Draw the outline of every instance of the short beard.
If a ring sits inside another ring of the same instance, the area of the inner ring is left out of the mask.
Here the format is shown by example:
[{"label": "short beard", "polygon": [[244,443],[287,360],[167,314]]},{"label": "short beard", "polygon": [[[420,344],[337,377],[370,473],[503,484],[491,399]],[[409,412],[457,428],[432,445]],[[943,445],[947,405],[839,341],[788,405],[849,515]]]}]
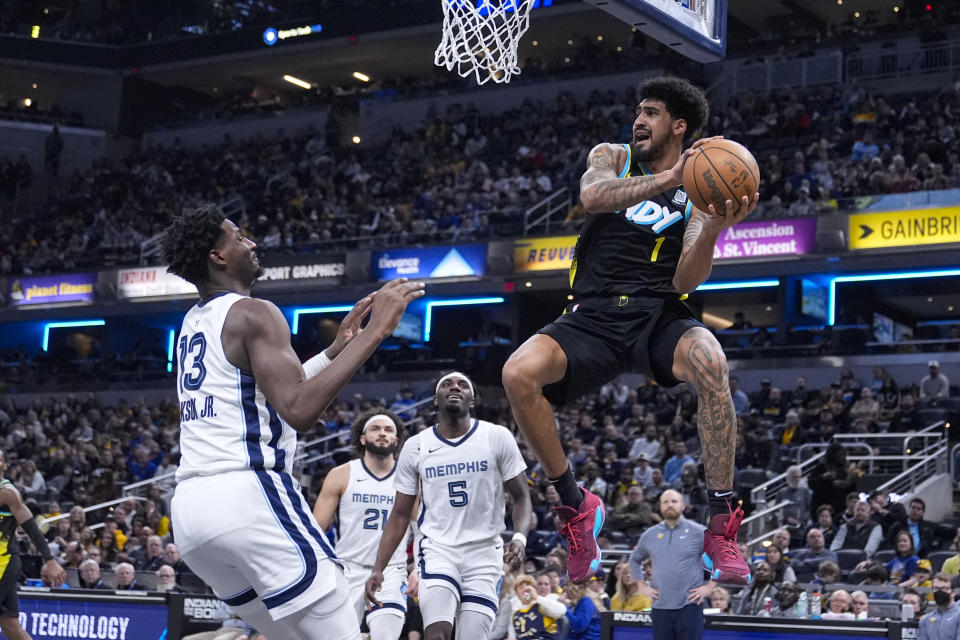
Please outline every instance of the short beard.
[{"label": "short beard", "polygon": [[386,457],[394,455],[397,449],[397,444],[396,442],[391,445],[384,447],[368,443],[364,445],[364,452],[377,456]]},{"label": "short beard", "polygon": [[651,133],[650,144],[646,150],[640,150],[634,145],[633,150],[633,154],[636,161],[641,162],[649,162],[659,159],[664,153],[671,134],[667,133],[658,141]]},{"label": "short beard", "polygon": [[449,404],[441,405],[440,410],[446,415],[452,419],[456,420],[465,416],[469,416],[470,410],[466,404],[462,403],[458,406]]}]

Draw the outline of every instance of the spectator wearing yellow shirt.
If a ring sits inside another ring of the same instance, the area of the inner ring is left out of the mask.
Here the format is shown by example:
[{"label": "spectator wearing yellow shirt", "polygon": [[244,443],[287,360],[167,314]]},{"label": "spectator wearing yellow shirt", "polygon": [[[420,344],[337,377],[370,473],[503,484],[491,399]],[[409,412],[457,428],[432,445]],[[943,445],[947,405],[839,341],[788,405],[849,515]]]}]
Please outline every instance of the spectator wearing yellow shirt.
[{"label": "spectator wearing yellow shirt", "polygon": [[932,567],[931,562],[927,559],[920,559],[917,563],[913,573],[910,579],[900,583],[900,587],[910,587],[927,588],[932,590],[926,596],[927,600],[933,602],[932,583],[931,577],[932,573]]},{"label": "spectator wearing yellow shirt", "polygon": [[652,601],[646,596],[639,592],[639,585],[632,572],[628,569],[621,571],[616,584],[616,590],[611,600],[611,610],[616,611],[640,611],[649,610],[652,606]]}]

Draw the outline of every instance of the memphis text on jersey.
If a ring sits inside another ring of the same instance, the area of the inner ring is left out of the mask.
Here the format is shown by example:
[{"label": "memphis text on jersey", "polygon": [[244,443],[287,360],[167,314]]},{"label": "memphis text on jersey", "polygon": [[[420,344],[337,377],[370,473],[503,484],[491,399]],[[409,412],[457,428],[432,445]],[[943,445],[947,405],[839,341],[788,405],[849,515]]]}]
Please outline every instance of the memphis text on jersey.
[{"label": "memphis text on jersey", "polygon": [[488,468],[488,462],[485,460],[474,460],[476,461],[453,463],[425,467],[425,477],[429,479],[439,477],[444,477],[471,473],[486,472]]},{"label": "memphis text on jersey", "polygon": [[199,419],[209,419],[217,416],[214,406],[214,398],[211,394],[202,398],[202,406],[198,412],[197,402],[198,398],[189,398],[180,402],[180,408],[181,422],[186,422]]}]

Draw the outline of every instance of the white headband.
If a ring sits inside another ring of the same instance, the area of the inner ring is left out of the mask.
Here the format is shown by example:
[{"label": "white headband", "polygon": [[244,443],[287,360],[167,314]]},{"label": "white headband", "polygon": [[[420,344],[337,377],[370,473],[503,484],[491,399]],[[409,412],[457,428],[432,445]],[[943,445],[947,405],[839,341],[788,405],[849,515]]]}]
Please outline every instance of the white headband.
[{"label": "white headband", "polygon": [[366,429],[376,420],[382,418],[388,420],[392,424],[394,424],[393,420],[390,416],[383,414],[376,414],[366,420],[361,430],[361,434],[364,434]]},{"label": "white headband", "polygon": [[436,395],[439,391],[439,389],[442,382],[452,377],[457,376],[462,378],[466,380],[469,386],[472,395],[476,396],[474,388],[472,383],[468,377],[464,374],[456,371],[454,371],[440,378],[436,386],[435,393]]}]

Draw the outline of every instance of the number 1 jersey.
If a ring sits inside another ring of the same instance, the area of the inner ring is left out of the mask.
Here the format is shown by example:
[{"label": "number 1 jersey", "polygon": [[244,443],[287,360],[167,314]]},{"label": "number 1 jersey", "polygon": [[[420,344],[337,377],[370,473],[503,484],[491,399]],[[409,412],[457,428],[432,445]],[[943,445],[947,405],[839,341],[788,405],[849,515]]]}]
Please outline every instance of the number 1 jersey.
[{"label": "number 1 jersey", "polygon": [[181,460],[177,475],[178,482],[191,477],[246,469],[290,472],[296,444],[296,431],[283,420],[265,398],[252,373],[238,368],[229,362],[223,350],[221,336],[224,322],[231,306],[245,297],[235,293],[224,293],[197,304],[189,310],[183,320],[176,353],[178,368],[177,382],[180,413],[180,438]]},{"label": "number 1 jersey", "polygon": [[421,535],[446,545],[454,545],[493,540],[505,530],[504,482],[526,472],[526,465],[514,437],[505,427],[475,419],[469,431],[454,442],[440,436],[436,426],[423,431],[406,441],[399,457],[393,486],[397,491],[410,495],[422,494],[417,522]]}]

